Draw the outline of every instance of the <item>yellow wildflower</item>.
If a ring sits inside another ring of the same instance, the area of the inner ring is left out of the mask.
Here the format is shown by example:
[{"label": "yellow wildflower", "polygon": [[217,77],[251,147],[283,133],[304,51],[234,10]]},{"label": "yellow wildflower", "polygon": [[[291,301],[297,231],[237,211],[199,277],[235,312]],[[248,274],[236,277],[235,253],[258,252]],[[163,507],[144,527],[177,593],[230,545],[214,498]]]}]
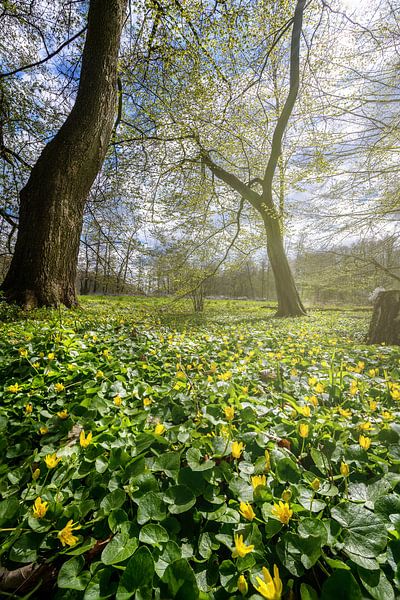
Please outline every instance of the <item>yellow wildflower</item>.
[{"label": "yellow wildflower", "polygon": [[9,386],[8,385],[7,391],[11,392],[12,393],[17,393],[19,390],[20,392],[21,386],[17,383]]},{"label": "yellow wildflower", "polygon": [[47,357],[49,361],[53,360],[55,358],[55,354],[51,352],[51,353],[48,354]]},{"label": "yellow wildflower", "polygon": [[324,391],[324,385],[321,383],[317,383],[315,387],[314,388],[315,393],[320,394],[322,394]]},{"label": "yellow wildflower", "polygon": [[96,373],[95,377],[101,379],[99,378],[103,378],[104,376],[104,375],[103,371],[99,370]]},{"label": "yellow wildflower", "polygon": [[152,403],[152,398],[150,397],[145,397],[143,400],[143,406],[146,407],[150,406]]},{"label": "yellow wildflower", "polygon": [[348,477],[350,472],[349,465],[346,463],[342,461],[341,464],[340,468],[340,472],[343,477]]},{"label": "yellow wildflower", "polygon": [[317,396],[313,395],[309,397],[309,400],[313,405],[315,408],[318,404],[318,400]]},{"label": "yellow wildflower", "polygon": [[311,410],[309,406],[304,406],[300,408],[300,413],[305,417],[310,417],[311,415]]},{"label": "yellow wildflower", "polygon": [[373,378],[378,374],[379,370],[380,369],[370,369],[368,372],[369,376]]},{"label": "yellow wildflower", "polygon": [[232,552],[232,557],[235,558],[240,557],[242,558],[253,551],[254,549],[254,545],[246,545],[244,541],[243,540],[243,535],[239,535],[235,534],[234,537],[235,548]]},{"label": "yellow wildflower", "polygon": [[32,477],[34,481],[35,479],[35,481],[39,478],[41,473],[40,474],[40,470],[38,467],[37,470],[36,468],[34,472],[33,470]]},{"label": "yellow wildflower", "polygon": [[47,426],[41,426],[39,429],[39,431],[41,435],[45,435],[47,434],[49,430]]},{"label": "yellow wildflower", "polygon": [[271,512],[276,517],[284,524],[287,525],[289,521],[292,516],[293,512],[289,507],[289,504],[285,502],[279,501],[279,504],[275,502]]},{"label": "yellow wildflower", "polygon": [[234,441],[233,443],[232,441],[232,446],[231,451],[233,458],[238,459],[240,458],[245,446],[243,446],[245,445],[241,442]]},{"label": "yellow wildflower", "polygon": [[364,422],[360,424],[359,427],[362,431],[371,431],[372,427],[373,429],[371,422]]},{"label": "yellow wildflower", "polygon": [[155,427],[154,432],[157,435],[162,435],[166,430],[165,426],[161,423],[157,423]]},{"label": "yellow wildflower", "polygon": [[317,478],[315,478],[310,484],[314,491],[318,491],[318,490],[320,487],[320,480]]},{"label": "yellow wildflower", "polygon": [[48,502],[44,501],[42,501],[41,497],[38,497],[35,501],[33,508],[33,514],[34,518],[39,519],[43,518],[45,515],[48,509]]},{"label": "yellow wildflower", "polygon": [[27,405],[26,403],[25,410],[25,414],[29,415],[30,414],[31,414],[33,410],[33,406],[32,403],[28,403]]},{"label": "yellow wildflower", "polygon": [[104,358],[109,359],[111,355],[110,356],[110,351],[108,349],[104,349],[102,353],[102,356],[103,354]]},{"label": "yellow wildflower", "polygon": [[309,433],[309,428],[308,424],[304,423],[300,423],[299,428],[299,434],[301,438],[307,438]]},{"label": "yellow wildflower", "polygon": [[310,377],[308,380],[309,387],[310,386],[314,386],[318,383],[318,379],[315,377]]},{"label": "yellow wildflower", "polygon": [[256,577],[256,579],[258,586],[256,589],[258,593],[268,600],[281,600],[283,587],[282,582],[279,576],[279,572],[278,568],[275,564],[273,568],[274,575],[273,579],[269,571],[265,566],[262,570],[263,574],[263,579]]},{"label": "yellow wildflower", "polygon": [[352,381],[350,387],[349,393],[353,396],[357,394],[359,390],[358,391],[358,386],[356,381]]},{"label": "yellow wildflower", "polygon": [[237,582],[237,586],[240,593],[244,596],[247,594],[248,590],[248,585],[245,577],[243,576],[245,575],[240,575]]},{"label": "yellow wildflower", "polygon": [[271,463],[270,454],[268,450],[265,450],[265,466],[264,468],[266,472],[269,472],[271,468]]},{"label": "yellow wildflower", "polygon": [[62,409],[64,410],[57,412],[57,416],[62,420],[64,420],[68,418],[68,411],[66,409]]},{"label": "yellow wildflower", "polygon": [[362,448],[366,450],[368,450],[371,444],[371,439],[362,435],[360,435],[359,438],[359,443]]},{"label": "yellow wildflower", "polygon": [[259,486],[266,486],[266,476],[264,475],[254,475],[256,476],[252,476],[251,479],[252,486],[254,490]]},{"label": "yellow wildflower", "polygon": [[347,418],[351,417],[351,413],[352,414],[350,409],[344,409],[341,407],[339,407],[338,410],[339,414],[345,418]]},{"label": "yellow wildflower", "polygon": [[56,392],[58,393],[64,391],[65,387],[62,383],[56,383],[54,386]]},{"label": "yellow wildflower", "polygon": [[122,398],[118,395],[116,395],[113,400],[114,404],[119,407],[120,405],[121,407],[122,402]]},{"label": "yellow wildflower", "polygon": [[179,380],[185,380],[186,378],[186,374],[182,371],[178,371],[176,374],[176,378]]},{"label": "yellow wildflower", "polygon": [[235,412],[234,407],[230,406],[225,406],[227,407],[224,407],[225,418],[229,421],[232,421],[234,417]]},{"label": "yellow wildflower", "polygon": [[24,358],[26,358],[28,355],[28,350],[24,348],[20,348],[19,351],[19,355]]},{"label": "yellow wildflower", "polygon": [[374,412],[377,408],[377,402],[373,400],[370,400],[369,403],[369,407],[372,412]]},{"label": "yellow wildflower", "polygon": [[92,440],[92,432],[89,432],[85,438],[85,432],[83,429],[80,433],[80,446],[83,448],[85,448],[89,446]]},{"label": "yellow wildflower", "polygon": [[62,546],[73,546],[78,542],[78,537],[74,536],[72,532],[81,528],[81,526],[74,524],[72,519],[68,521],[68,522],[64,528],[58,532],[58,538],[60,539]]},{"label": "yellow wildflower", "polygon": [[253,509],[250,503],[246,503],[242,501],[241,500],[239,511],[242,516],[246,519],[250,521],[251,521],[255,518],[255,514]]},{"label": "yellow wildflower", "polygon": [[386,420],[391,420],[393,419],[393,415],[388,411],[383,411],[382,414],[382,418]]},{"label": "yellow wildflower", "polygon": [[47,467],[50,469],[55,468],[60,461],[61,461],[61,457],[57,457],[57,455],[55,452],[54,454],[50,454],[46,455],[45,460],[44,458]]},{"label": "yellow wildflower", "polygon": [[232,377],[232,373],[231,371],[227,371],[227,372],[220,374],[217,377],[219,380],[226,381],[230,380]]}]

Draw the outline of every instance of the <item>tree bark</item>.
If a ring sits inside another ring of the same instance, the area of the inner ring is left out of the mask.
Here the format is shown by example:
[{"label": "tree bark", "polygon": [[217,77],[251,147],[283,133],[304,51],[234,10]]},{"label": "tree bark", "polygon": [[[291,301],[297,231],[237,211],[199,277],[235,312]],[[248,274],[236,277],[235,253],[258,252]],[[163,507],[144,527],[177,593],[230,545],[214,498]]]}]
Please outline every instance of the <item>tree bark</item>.
[{"label": "tree bark", "polygon": [[278,303],[278,308],[276,316],[280,317],[293,316],[302,316],[306,315],[306,311],[299,296],[293,276],[284,247],[283,239],[280,228],[279,218],[277,214],[275,219],[269,215],[264,216],[264,223],[267,236],[267,250],[269,259],[273,273]]},{"label": "tree bark", "polygon": [[400,290],[392,290],[388,291],[380,292],[375,301],[373,313],[369,329],[367,340],[368,344],[379,344],[384,343],[390,345],[400,345]]},{"label": "tree bark", "polygon": [[83,54],[79,88],[74,107],[56,136],[46,145],[33,169],[26,185],[20,192],[19,230],[11,266],[1,287],[7,301],[14,302],[27,308],[65,304],[68,308],[77,304],[75,285],[77,262],[84,207],[90,189],[103,163],[112,131],[117,98],[116,85],[118,53],[127,0],[90,0],[87,34]]}]

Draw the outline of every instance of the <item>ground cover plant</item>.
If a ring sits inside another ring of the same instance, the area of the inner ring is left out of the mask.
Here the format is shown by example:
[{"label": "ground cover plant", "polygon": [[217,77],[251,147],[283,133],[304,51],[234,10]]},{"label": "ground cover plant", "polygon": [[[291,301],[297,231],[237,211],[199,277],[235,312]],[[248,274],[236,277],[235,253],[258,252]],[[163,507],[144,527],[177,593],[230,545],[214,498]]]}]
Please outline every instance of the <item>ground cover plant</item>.
[{"label": "ground cover plant", "polygon": [[262,303],[208,302],[204,316],[194,316],[158,301],[91,298],[78,311],[37,311],[28,318],[17,311],[4,312],[0,344],[0,482],[1,596],[96,600],[102,598],[218,599],[227,598],[326,600],[335,598],[389,600],[400,597],[400,503],[399,348],[363,345],[369,314],[364,312],[311,311],[308,318],[279,320]]}]

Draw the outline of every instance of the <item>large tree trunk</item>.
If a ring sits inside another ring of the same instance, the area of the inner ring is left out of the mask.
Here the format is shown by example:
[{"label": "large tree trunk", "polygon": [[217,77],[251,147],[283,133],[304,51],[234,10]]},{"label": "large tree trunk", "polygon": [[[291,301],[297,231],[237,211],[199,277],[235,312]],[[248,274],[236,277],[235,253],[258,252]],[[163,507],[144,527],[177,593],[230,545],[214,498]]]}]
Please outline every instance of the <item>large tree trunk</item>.
[{"label": "large tree trunk", "polygon": [[87,35],[83,52],[80,82],[75,104],[70,114],[56,136],[48,143],[31,172],[30,178],[20,194],[19,230],[11,266],[1,288],[8,302],[15,302],[27,308],[38,306],[53,306],[62,303],[69,307],[77,303],[75,285],[76,269],[84,207],[90,189],[103,163],[113,126],[116,103],[116,81],[118,53],[127,0],[90,0]]},{"label": "large tree trunk", "polygon": [[267,235],[267,250],[274,277],[275,284],[278,303],[278,308],[276,316],[304,316],[306,312],[299,295],[291,270],[284,247],[278,216],[277,214],[275,219],[268,214],[264,216],[264,222]]},{"label": "large tree trunk", "polygon": [[379,344],[384,343],[390,345],[400,345],[400,290],[391,290],[379,293],[374,304],[374,309],[371,321],[367,340],[369,344]]}]

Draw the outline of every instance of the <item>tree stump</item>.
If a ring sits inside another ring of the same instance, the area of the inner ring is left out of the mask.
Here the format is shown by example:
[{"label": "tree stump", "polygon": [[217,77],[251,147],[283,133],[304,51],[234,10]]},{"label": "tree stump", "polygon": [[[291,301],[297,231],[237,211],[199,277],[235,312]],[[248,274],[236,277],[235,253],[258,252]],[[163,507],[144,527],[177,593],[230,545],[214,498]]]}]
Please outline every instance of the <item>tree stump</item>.
[{"label": "tree stump", "polygon": [[374,304],[374,309],[369,329],[367,340],[368,344],[379,344],[384,343],[390,345],[400,345],[400,290],[384,291],[379,293]]}]

